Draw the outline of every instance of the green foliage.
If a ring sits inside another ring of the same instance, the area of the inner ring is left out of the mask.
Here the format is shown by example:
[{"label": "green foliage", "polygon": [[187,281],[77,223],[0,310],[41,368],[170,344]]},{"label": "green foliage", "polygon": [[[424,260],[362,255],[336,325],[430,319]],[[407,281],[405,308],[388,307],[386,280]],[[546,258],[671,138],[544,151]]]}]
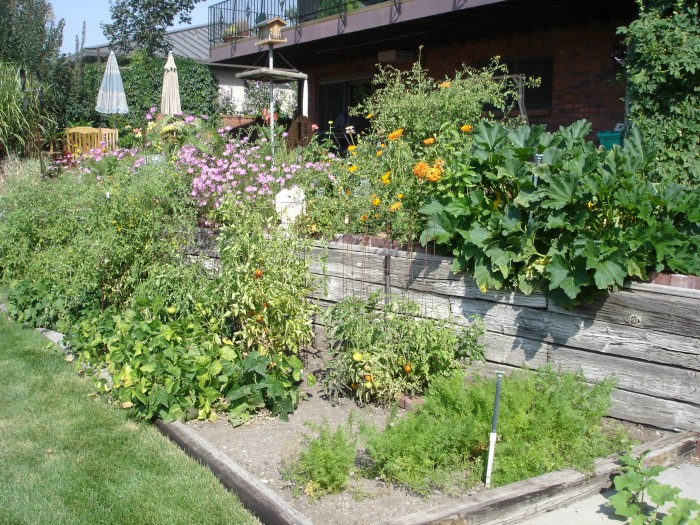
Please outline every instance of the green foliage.
[{"label": "green foliage", "polygon": [[[535,372],[517,372],[503,380],[493,478],[494,485],[503,485],[566,467],[591,470],[594,458],[611,453],[626,441],[619,433],[608,436],[600,429],[601,418],[608,412],[614,380],[608,379],[592,387],[588,387],[582,374],[555,371],[549,366]],[[478,377],[466,386],[463,374],[456,374],[449,378],[440,378],[431,384],[418,411],[400,419],[390,418],[383,433],[369,426],[363,430],[368,436],[367,449],[373,463],[370,474],[403,484],[422,495],[428,495],[435,488],[451,491],[457,485],[471,485],[483,477],[494,403],[495,381]]]},{"label": "green foliage", "polygon": [[[93,311],[112,305],[121,307],[126,305],[135,287],[145,279],[153,267],[172,257],[188,221],[193,221],[193,208],[182,198],[188,193],[183,183],[158,167],[146,165],[132,175],[127,163],[107,169],[99,163],[93,163],[93,176],[69,171],[55,180],[23,179],[9,182],[0,201],[0,213],[4,215],[0,225],[0,272],[5,282],[16,281],[18,314],[28,323],[63,321],[70,324],[80,312]],[[36,308],[40,304],[47,305],[44,313]],[[57,300],[62,304],[61,310],[56,309]]]},{"label": "green foliage", "polygon": [[57,58],[62,42],[62,36],[64,21],[54,22],[50,3],[43,0],[0,0],[0,12],[2,16],[0,20],[0,63],[9,62],[20,68],[25,68],[30,71],[39,73],[46,78],[50,63]]},{"label": "green foliage", "polygon": [[645,451],[638,459],[627,455],[620,456],[621,472],[613,480],[616,492],[605,505],[614,509],[616,515],[625,518],[627,523],[634,525],[672,525],[681,524],[696,525],[700,524],[700,504],[693,500],[679,497],[680,489],[668,485],[660,484],[655,478],[664,468],[659,466],[648,467],[644,465],[644,460],[650,451]]},{"label": "green foliage", "polygon": [[639,18],[626,27],[619,28],[619,33],[625,35],[628,48],[625,65],[628,87],[631,120],[641,130],[645,142],[655,149],[655,159],[651,176],[657,180],[670,180],[680,183],[700,184],[700,159],[696,153],[700,148],[700,116],[697,109],[700,104],[700,71],[697,58],[700,53],[700,14],[697,0],[662,0],[646,8],[641,2]]},{"label": "green foliage", "polygon": [[[120,68],[130,111],[127,115],[118,117],[119,123],[127,123],[133,127],[138,128],[144,128],[143,116],[147,114],[151,107],[160,107],[163,76],[164,59],[149,56],[143,52],[137,52],[129,56],[129,64]],[[207,67],[189,58],[174,58],[178,71],[178,79],[181,95],[188,94],[181,97],[181,102],[183,114],[204,115],[212,115],[216,113],[218,96],[218,90],[216,81]]]},{"label": "green foliage", "polygon": [[110,5],[112,23],[103,25],[103,29],[112,46],[123,52],[128,52],[138,49],[143,49],[148,56],[154,56],[157,51],[166,53],[170,50],[171,44],[166,38],[167,29],[174,25],[175,18],[179,15],[179,23],[191,23],[189,14],[197,3],[202,0],[170,0],[155,2],[143,2],[139,0],[117,0]]},{"label": "green foliage", "polygon": [[362,403],[372,401],[386,404],[395,402],[402,393],[412,395],[421,394],[428,385],[437,378],[450,375],[461,366],[458,360],[483,360],[481,338],[485,330],[480,319],[474,318],[470,325],[458,328],[448,320],[419,318],[420,307],[411,300],[385,296],[378,292],[364,300],[351,296],[328,308],[324,317],[326,332],[332,356],[324,382],[326,390],[335,397],[342,395],[350,396]]},{"label": "green foliage", "polygon": [[[538,288],[554,301],[567,306],[587,300],[600,290],[618,290],[627,277],[645,278],[649,270],[667,270],[692,274],[700,273],[697,250],[700,245],[700,191],[672,183],[651,183],[646,176],[651,160],[638,132],[633,133],[622,148],[605,151],[584,140],[591,126],[583,120],[551,134],[536,126],[508,130],[499,124],[482,121],[473,134],[473,149],[464,151],[447,166],[443,184],[443,197],[434,199],[420,210],[428,216],[428,223],[421,237],[423,243],[433,240],[450,248],[455,258],[452,269],[469,271],[481,289],[518,289],[527,294]],[[542,154],[541,166],[533,162],[535,154]]]},{"label": "green foliage", "polygon": [[320,426],[309,422],[305,423],[318,434],[315,438],[305,435],[304,450],[286,464],[282,471],[283,477],[293,482],[295,495],[306,494],[310,500],[318,499],[327,494],[335,494],[343,491],[348,483],[351,471],[354,465],[356,456],[356,438],[352,430],[352,419],[344,424],[339,426],[333,431],[325,420]]}]

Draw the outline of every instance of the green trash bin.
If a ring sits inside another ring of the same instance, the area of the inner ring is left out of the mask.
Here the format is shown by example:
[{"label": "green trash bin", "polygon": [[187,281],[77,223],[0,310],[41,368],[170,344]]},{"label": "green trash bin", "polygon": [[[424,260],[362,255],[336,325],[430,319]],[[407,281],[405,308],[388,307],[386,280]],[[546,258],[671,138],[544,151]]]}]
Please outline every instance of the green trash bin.
[{"label": "green trash bin", "polygon": [[604,131],[596,133],[600,144],[607,150],[611,150],[614,145],[622,146],[622,139],[621,132],[611,131]]}]

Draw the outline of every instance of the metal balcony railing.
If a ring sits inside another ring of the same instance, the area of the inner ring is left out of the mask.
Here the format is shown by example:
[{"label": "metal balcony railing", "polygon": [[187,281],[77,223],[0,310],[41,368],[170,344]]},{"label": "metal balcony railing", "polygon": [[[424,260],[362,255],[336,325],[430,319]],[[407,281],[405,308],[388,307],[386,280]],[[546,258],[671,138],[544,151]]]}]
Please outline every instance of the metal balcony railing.
[{"label": "metal balcony railing", "polygon": [[226,0],[209,7],[209,41],[212,46],[224,42],[256,35],[258,31],[255,26],[260,23],[271,18],[278,17],[293,26],[328,16],[337,15],[343,15],[353,10],[386,1],[385,0],[234,0]]}]

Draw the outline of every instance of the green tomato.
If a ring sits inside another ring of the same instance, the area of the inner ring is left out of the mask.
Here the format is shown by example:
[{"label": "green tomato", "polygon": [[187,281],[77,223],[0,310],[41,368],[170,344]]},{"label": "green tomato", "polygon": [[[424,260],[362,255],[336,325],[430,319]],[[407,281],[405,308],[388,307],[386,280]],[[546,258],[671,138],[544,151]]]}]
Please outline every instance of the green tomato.
[{"label": "green tomato", "polygon": [[353,353],[352,358],[354,362],[358,362],[362,361],[363,357],[362,353],[358,352],[354,352],[356,353]]},{"label": "green tomato", "polygon": [[364,383],[365,388],[367,389],[371,389],[373,385],[373,383],[369,381],[368,381]]},{"label": "green tomato", "polygon": [[173,306],[170,306],[165,308],[166,312],[171,315],[176,313],[177,311],[177,307]]}]

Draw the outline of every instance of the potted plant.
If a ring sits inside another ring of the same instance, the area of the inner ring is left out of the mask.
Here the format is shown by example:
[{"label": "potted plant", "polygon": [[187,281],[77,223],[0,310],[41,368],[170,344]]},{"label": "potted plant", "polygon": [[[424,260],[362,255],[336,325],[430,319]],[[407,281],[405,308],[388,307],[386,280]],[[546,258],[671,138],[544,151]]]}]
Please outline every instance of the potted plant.
[{"label": "potted plant", "polygon": [[249,26],[246,20],[242,19],[237,22],[230,25],[223,30],[222,38],[224,42],[230,42],[235,39],[249,36]]}]

